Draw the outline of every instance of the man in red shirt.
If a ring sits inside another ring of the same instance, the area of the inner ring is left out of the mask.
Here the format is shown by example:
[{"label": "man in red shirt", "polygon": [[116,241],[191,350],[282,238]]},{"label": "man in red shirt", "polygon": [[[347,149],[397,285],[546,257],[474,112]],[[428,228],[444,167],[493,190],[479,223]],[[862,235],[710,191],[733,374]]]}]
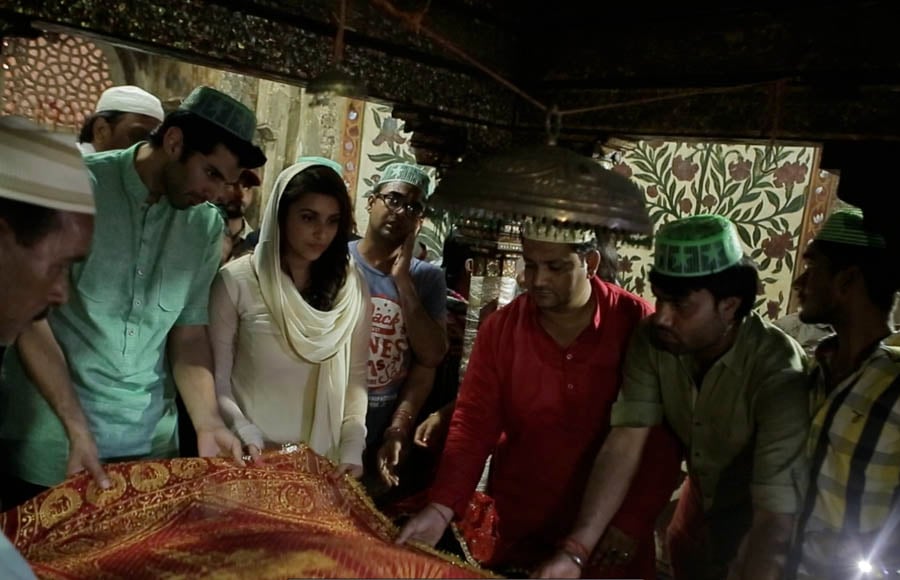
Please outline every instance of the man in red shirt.
[{"label": "man in red shirt", "polygon": [[[530,570],[554,551],[573,523],[595,457],[610,428],[610,409],[619,392],[623,356],[634,327],[653,310],[646,301],[595,276],[601,261],[593,231],[531,221],[523,225],[524,284],[527,292],[488,318],[479,332],[459,394],[436,481],[430,493],[431,503],[406,524],[396,541],[414,540],[436,545],[453,517],[462,517],[479,481],[487,456],[493,455],[487,492],[495,503],[498,526],[495,549],[485,565],[503,569]],[[641,471],[607,538],[594,553],[594,558],[576,557],[591,576],[655,576],[655,553],[652,535],[654,522],[675,487],[680,456],[674,437],[659,427],[645,453]],[[588,560],[601,561],[605,567],[591,567]],[[617,557],[606,556],[614,544]]]}]

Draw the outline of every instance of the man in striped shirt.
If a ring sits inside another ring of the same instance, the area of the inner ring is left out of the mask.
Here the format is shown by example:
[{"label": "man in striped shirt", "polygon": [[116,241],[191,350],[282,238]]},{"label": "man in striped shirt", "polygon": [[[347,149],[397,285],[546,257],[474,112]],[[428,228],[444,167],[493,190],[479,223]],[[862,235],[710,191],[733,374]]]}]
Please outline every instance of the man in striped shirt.
[{"label": "man in striped shirt", "polygon": [[836,333],[819,343],[810,386],[811,413],[814,417],[808,443],[811,473],[806,497],[802,506],[788,571],[788,578],[847,579],[890,564],[891,573],[898,569],[900,553],[896,523],[900,490],[900,349],[890,323],[890,314],[898,282],[883,237],[866,228],[859,209],[835,211],[804,255],[806,269],[794,284],[801,306],[800,320],[807,323],[824,323],[832,325]]}]

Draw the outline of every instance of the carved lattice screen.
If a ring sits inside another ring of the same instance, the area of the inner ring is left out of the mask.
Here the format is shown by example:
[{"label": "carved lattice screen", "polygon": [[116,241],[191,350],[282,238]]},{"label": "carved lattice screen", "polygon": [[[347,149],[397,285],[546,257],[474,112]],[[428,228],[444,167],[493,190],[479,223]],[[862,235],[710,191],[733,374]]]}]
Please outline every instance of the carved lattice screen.
[{"label": "carved lattice screen", "polygon": [[25,116],[51,129],[66,131],[78,131],[87,115],[91,113],[102,92],[113,84],[107,60],[103,52],[96,44],[82,38],[59,34],[35,39],[7,38],[3,41],[1,64],[3,80],[2,114]]}]

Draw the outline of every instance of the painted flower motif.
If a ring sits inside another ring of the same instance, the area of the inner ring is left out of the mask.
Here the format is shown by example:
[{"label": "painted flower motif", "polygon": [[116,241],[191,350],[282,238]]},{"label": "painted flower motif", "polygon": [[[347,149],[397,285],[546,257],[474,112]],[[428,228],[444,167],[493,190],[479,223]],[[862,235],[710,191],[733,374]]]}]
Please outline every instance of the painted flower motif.
[{"label": "painted flower motif", "polygon": [[650,198],[655,198],[659,195],[659,191],[656,185],[647,188],[646,193],[647,197]]},{"label": "painted flower motif", "polygon": [[690,161],[690,159],[686,159],[679,155],[674,158],[672,165],[672,174],[678,179],[684,181],[689,181],[693,179],[699,169],[699,165]]},{"label": "painted flower motif", "polygon": [[649,148],[657,149],[665,144],[664,140],[653,139],[655,140],[650,140],[646,141],[647,146],[651,147]]},{"label": "painted flower motif", "polygon": [[632,262],[630,258],[624,257],[620,257],[618,261],[618,271],[621,273],[632,273]]},{"label": "painted flower motif", "polygon": [[729,164],[729,174],[733,180],[738,181],[746,180],[750,176],[752,164],[750,160],[742,160],[738,161],[735,161]]},{"label": "painted flower motif", "polygon": [[769,300],[767,303],[767,315],[769,319],[774,320],[778,319],[780,312],[781,308],[781,304],[774,300]]},{"label": "painted flower motif", "polygon": [[691,200],[686,197],[679,200],[679,208],[683,214],[688,214],[692,212],[693,206]]},{"label": "painted flower motif", "polygon": [[790,233],[785,232],[780,234],[770,234],[769,238],[762,241],[762,247],[765,255],[772,259],[778,260],[783,259],[787,252],[793,249],[793,239]]},{"label": "painted flower motif", "polygon": [[636,293],[640,295],[641,294],[643,294],[645,284],[643,278],[636,278],[634,282],[635,286]]},{"label": "painted flower motif", "polygon": [[717,201],[716,197],[710,194],[707,194],[702,198],[700,203],[704,207],[708,209],[712,209],[716,205]]},{"label": "painted flower motif", "polygon": [[805,164],[797,163],[787,163],[778,168],[774,173],[774,184],[778,187],[785,187],[805,181],[807,172],[807,168]]},{"label": "painted flower motif", "polygon": [[631,168],[624,162],[620,162],[612,168],[612,171],[621,175],[627,178],[631,178],[633,173]]},{"label": "painted flower motif", "polygon": [[376,146],[380,146],[384,143],[393,143],[399,145],[406,143],[406,139],[399,134],[399,128],[397,119],[391,117],[387,117],[383,121],[379,130],[379,134],[373,139],[372,144]]}]

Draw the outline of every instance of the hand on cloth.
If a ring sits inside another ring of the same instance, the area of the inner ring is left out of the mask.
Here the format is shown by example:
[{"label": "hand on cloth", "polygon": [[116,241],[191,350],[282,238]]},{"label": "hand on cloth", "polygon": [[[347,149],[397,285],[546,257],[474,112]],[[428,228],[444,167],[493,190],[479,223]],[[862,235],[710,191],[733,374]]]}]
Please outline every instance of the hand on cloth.
[{"label": "hand on cloth", "polygon": [[265,447],[264,442],[264,437],[262,432],[254,423],[247,422],[236,427],[236,432],[242,443],[247,448],[251,461],[255,464],[259,464],[263,463],[261,454]]},{"label": "hand on cloth", "polygon": [[98,450],[94,438],[89,432],[77,435],[70,435],[69,452],[67,464],[66,475],[69,476],[86,470],[101,489],[108,489],[111,484],[109,479],[100,462]]},{"label": "hand on cloth", "polygon": [[358,479],[362,477],[364,469],[362,465],[347,463],[341,463],[334,468],[328,475],[329,479],[333,480],[337,480],[345,475],[349,475],[354,478]]},{"label": "hand on cloth", "polygon": [[[200,457],[216,457],[221,455],[233,457],[236,463],[242,467],[246,465],[243,459],[241,441],[227,428],[223,425],[201,430],[197,429],[197,435],[198,453]],[[257,449],[257,456],[259,453],[259,449]]]},{"label": "hand on cloth", "polygon": [[423,543],[433,547],[437,544],[453,517],[453,511],[445,505],[433,502],[429,504],[404,525],[395,541],[396,544],[403,544],[410,540]]}]

